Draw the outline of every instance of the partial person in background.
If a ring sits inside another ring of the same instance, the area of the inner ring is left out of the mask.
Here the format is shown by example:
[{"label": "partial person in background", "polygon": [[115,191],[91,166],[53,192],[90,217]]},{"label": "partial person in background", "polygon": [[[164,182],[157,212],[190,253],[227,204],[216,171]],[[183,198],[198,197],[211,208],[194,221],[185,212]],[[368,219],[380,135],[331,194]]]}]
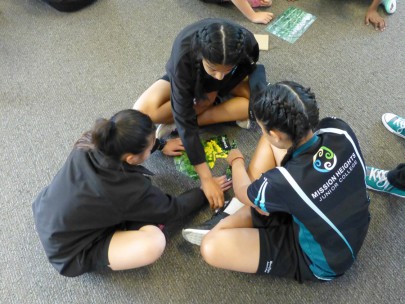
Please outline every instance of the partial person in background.
[{"label": "partial person in background", "polygon": [[48,4],[57,10],[63,12],[74,12],[82,9],[88,6],[96,1],[97,0],[41,0],[44,2]]},{"label": "partial person in background", "polygon": [[[372,167],[367,167],[367,176],[366,180],[367,184],[367,188],[373,190],[387,193],[398,197],[405,198],[405,163],[401,163],[394,169],[389,171],[376,168]],[[405,138],[405,118],[391,113],[385,113],[382,117],[382,121],[385,127],[391,132],[402,138]]]},{"label": "partial person in background", "polygon": [[381,4],[384,7],[385,11],[389,14],[393,14],[396,10],[396,0],[372,0],[372,2],[368,9],[366,13],[365,20],[365,24],[368,25],[371,23],[374,27],[375,29],[380,31],[384,31],[387,25],[384,19],[378,12],[378,8]]},{"label": "partial person in background", "polygon": [[[59,273],[65,276],[72,277],[88,272],[100,270],[108,267],[113,270],[132,269],[148,265],[154,262],[162,255],[167,242],[161,226],[177,220],[181,220],[209,202],[200,188],[191,189],[176,197],[166,194],[160,189],[152,184],[150,177],[152,173],[141,165],[159,145],[155,140],[155,125],[147,115],[132,109],[118,112],[109,119],[101,119],[97,121],[92,131],[84,134],[75,145],[67,160],[48,186],[43,189],[33,203],[33,213],[37,232],[49,261]],[[231,187],[225,176],[214,179],[222,192]],[[168,149],[173,148],[172,141],[163,148],[164,154],[173,154]]]},{"label": "partial person in background", "polygon": [[209,3],[222,4],[233,3],[242,14],[253,23],[257,23],[266,24],[270,22],[273,18],[274,14],[270,12],[266,12],[256,11],[252,8],[264,8],[272,6],[272,0],[201,0],[204,2]]}]

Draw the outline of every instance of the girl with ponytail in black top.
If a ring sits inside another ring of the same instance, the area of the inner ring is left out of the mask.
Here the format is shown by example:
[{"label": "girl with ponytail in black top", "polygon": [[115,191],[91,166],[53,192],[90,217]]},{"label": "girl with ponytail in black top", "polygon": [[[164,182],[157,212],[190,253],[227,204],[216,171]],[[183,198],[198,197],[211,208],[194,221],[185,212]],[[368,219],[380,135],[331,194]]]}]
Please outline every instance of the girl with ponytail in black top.
[{"label": "girl with ponytail in black top", "polygon": [[215,226],[203,239],[201,245],[201,253],[207,263],[217,267],[237,271],[293,278],[301,282],[305,280],[324,281],[331,280],[344,274],[354,262],[366,236],[370,219],[368,210],[369,204],[365,183],[366,169],[357,139],[352,129],[342,120],[329,117],[318,121],[319,112],[315,96],[311,91],[294,82],[284,81],[266,87],[264,91],[258,94],[253,105],[254,113],[263,133],[247,170],[245,168],[244,158],[239,150],[232,150],[227,159],[232,168],[233,187],[237,198],[246,205],[233,214],[226,217]]},{"label": "girl with ponytail in black top", "polygon": [[[49,261],[60,274],[71,277],[108,267],[113,270],[122,270],[140,267],[153,263],[161,256],[166,245],[165,236],[158,226],[187,216],[208,202],[200,188],[190,190],[176,197],[166,194],[152,184],[149,176],[154,175],[141,165],[150,155],[157,146],[155,139],[155,125],[147,115],[133,109],[120,111],[109,119],[101,119],[97,121],[93,130],[84,134],[75,145],[67,160],[48,186],[41,191],[33,204],[33,211],[36,229]],[[231,186],[224,176],[215,179],[222,192]],[[163,152],[170,155],[167,145]]]},{"label": "girl with ponytail in black top", "polygon": [[[166,74],[145,91],[135,103],[134,108],[149,115],[154,122],[160,124],[157,133],[158,138],[166,136],[176,128],[182,141],[189,158],[199,176],[202,183],[202,188],[208,199],[212,208],[222,207],[224,201],[223,193],[214,181],[206,161],[204,150],[199,137],[199,126],[214,124],[223,122],[238,121],[240,126],[248,127],[249,117],[249,102],[250,96],[249,75],[255,71],[259,53],[258,45],[252,33],[240,26],[230,21],[219,19],[206,19],[188,26],[181,31],[174,42],[170,58],[166,66]],[[230,95],[230,98],[214,106],[214,102]]]}]

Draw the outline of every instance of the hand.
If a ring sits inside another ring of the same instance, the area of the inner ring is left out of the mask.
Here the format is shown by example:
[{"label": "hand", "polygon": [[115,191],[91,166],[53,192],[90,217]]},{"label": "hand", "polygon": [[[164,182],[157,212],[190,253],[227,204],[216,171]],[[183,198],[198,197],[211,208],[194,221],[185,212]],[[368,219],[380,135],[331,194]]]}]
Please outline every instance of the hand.
[{"label": "hand", "polygon": [[386,27],[386,25],[385,21],[378,13],[376,9],[369,9],[366,14],[365,19],[365,24],[368,25],[369,25],[371,22],[374,27],[375,30],[384,31]]},{"label": "hand", "polygon": [[165,155],[172,156],[178,156],[182,154],[182,150],[183,152],[185,149],[180,138],[177,138],[173,139],[168,139],[166,142],[166,144],[162,150],[162,151]]},{"label": "hand", "polygon": [[221,189],[224,192],[229,189],[231,188],[232,184],[232,180],[228,180],[226,176],[227,175],[222,175],[224,176],[217,177],[213,177],[213,178],[218,185]]},{"label": "hand", "polygon": [[206,178],[200,181],[202,182],[201,187],[205,195],[209,202],[210,206],[211,209],[215,209],[220,208],[224,205],[224,196],[223,191],[217,182],[213,177],[209,177],[211,178]]},{"label": "hand", "polygon": [[250,21],[254,23],[267,24],[274,18],[274,14],[270,12],[254,12],[254,13],[250,19]]},{"label": "hand", "polygon": [[233,149],[228,153],[227,160],[228,163],[231,167],[232,165],[232,163],[235,159],[240,158],[244,159],[244,158],[240,150],[238,149]]}]

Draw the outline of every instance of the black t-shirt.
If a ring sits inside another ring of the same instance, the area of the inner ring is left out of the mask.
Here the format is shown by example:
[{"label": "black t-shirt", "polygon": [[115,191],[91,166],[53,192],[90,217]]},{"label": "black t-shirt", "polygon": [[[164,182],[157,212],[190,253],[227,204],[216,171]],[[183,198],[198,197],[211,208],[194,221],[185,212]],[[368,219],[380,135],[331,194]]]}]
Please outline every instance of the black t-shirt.
[{"label": "black t-shirt", "polygon": [[294,229],[302,251],[309,262],[309,266],[316,277],[327,280],[343,274],[353,263],[367,233],[370,217],[368,209],[369,201],[366,191],[365,180],[365,166],[358,142],[351,128],[342,120],[331,118],[326,118],[321,121],[313,138],[295,151],[291,160],[283,167],[279,167],[266,172],[248,188],[249,199],[263,210],[269,212],[284,212],[292,215],[294,222]]},{"label": "black t-shirt", "polygon": [[[179,133],[191,162],[194,165],[200,164],[206,161],[204,150],[200,140],[198,132],[197,117],[193,107],[195,95],[196,71],[196,64],[202,65],[201,60],[197,60],[197,55],[191,50],[191,45],[197,31],[209,24],[220,22],[225,22],[242,29],[246,37],[246,52],[253,62],[257,62],[259,55],[259,51],[258,44],[252,33],[239,25],[230,21],[221,19],[205,19],[186,27],[179,33],[174,42],[172,49],[171,55],[166,65],[166,71],[170,81],[171,87],[171,103],[174,120]],[[219,81],[206,74],[202,66],[200,70],[203,72],[203,86],[206,92],[219,91],[219,95],[228,93],[248,75],[253,71],[254,67],[250,62],[242,62],[232,72],[225,76],[223,80]]]}]

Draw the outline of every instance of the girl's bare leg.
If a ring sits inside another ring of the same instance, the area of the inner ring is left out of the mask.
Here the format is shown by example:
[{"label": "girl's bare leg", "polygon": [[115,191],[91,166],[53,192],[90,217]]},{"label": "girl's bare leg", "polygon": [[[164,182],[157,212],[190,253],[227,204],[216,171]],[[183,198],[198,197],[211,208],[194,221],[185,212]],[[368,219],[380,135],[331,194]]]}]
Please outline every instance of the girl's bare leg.
[{"label": "girl's bare leg", "polygon": [[146,90],[138,99],[134,104],[133,109],[135,109],[150,116],[153,122],[158,123],[173,123],[173,118],[170,100],[170,83],[165,80],[159,79]]},{"label": "girl's bare leg", "polygon": [[151,225],[147,225],[135,231],[119,231],[115,232],[111,240],[108,251],[109,267],[113,270],[123,270],[136,268],[148,265],[156,261],[163,253],[166,244],[166,240],[164,234],[158,227]]},{"label": "girl's bare leg", "polygon": [[[248,77],[230,92],[234,97],[217,106],[213,105],[218,92],[211,92],[207,94],[208,99],[204,101],[200,101],[194,108],[196,112],[198,124],[202,126],[212,124],[231,121],[244,120],[248,119],[248,111],[250,91],[249,87]],[[133,108],[149,115],[153,122],[166,124],[173,123],[173,118],[170,100],[170,82],[159,79],[143,93],[135,103]]]},{"label": "girl's bare leg", "polygon": [[282,160],[286,154],[287,150],[278,148],[270,144],[263,134],[258,143],[247,170],[250,179],[253,181],[259,178],[261,174],[280,165]]},{"label": "girl's bare leg", "polygon": [[200,113],[198,117],[198,125],[207,125],[231,121],[244,120],[248,119],[248,114],[250,93],[248,77],[239,84],[230,92],[234,97],[216,106],[212,106],[208,107],[205,111]]},{"label": "girl's bare leg", "polygon": [[259,233],[258,229],[254,229],[252,223],[250,207],[246,206],[237,211],[236,213],[225,218],[208,233],[203,239],[200,250],[205,261],[209,264],[215,267],[236,271],[250,273],[256,273],[259,264],[260,252],[260,248]]}]

